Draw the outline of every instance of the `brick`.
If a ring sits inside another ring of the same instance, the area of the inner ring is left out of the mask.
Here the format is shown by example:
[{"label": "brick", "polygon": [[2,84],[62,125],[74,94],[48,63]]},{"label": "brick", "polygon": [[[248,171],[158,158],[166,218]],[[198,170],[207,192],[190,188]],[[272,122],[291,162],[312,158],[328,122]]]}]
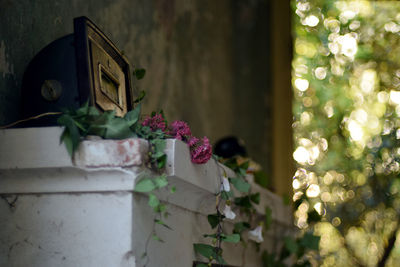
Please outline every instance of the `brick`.
[{"label": "brick", "polygon": [[140,166],[145,162],[148,149],[148,143],[146,140],[134,138],[128,138],[130,139],[118,140],[86,140],[82,142],[74,156],[74,162],[76,166],[90,168],[113,167],[125,167]]}]

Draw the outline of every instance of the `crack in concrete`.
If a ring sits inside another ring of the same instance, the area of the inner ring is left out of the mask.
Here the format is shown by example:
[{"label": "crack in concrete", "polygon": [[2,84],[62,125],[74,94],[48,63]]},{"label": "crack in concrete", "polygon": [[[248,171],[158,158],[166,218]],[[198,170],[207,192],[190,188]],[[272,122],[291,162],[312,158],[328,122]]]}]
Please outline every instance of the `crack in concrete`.
[{"label": "crack in concrete", "polygon": [[0,195],[1,198],[6,202],[9,207],[11,211],[14,211],[16,207],[16,203],[18,199],[18,196],[16,195],[12,196],[8,195]]}]

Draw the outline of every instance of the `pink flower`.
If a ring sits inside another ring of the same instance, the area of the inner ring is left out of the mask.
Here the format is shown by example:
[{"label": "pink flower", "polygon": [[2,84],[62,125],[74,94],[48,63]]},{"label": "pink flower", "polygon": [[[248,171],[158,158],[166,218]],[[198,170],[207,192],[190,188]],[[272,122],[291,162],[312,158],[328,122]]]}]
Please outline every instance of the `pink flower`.
[{"label": "pink flower", "polygon": [[212,150],[211,146],[207,137],[203,137],[201,140],[195,137],[191,137],[188,143],[189,147],[190,147],[191,159],[192,162],[197,164],[201,164],[206,163],[210,159],[212,154]]},{"label": "pink flower", "polygon": [[169,126],[170,130],[168,133],[168,134],[172,136],[176,139],[178,139],[186,142],[186,141],[190,139],[191,135],[191,131],[187,123],[183,121],[175,121]]},{"label": "pink flower", "polygon": [[155,131],[159,129],[163,131],[165,131],[166,127],[166,124],[162,114],[158,113],[151,117],[149,116],[142,122],[142,126],[149,126],[152,131]]}]

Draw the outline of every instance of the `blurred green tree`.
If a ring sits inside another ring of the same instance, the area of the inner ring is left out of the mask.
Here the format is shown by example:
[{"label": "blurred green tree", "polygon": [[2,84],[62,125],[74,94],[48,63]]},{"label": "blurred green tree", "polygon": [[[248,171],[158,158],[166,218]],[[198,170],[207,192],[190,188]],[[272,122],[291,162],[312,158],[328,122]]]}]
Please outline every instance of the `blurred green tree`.
[{"label": "blurred green tree", "polygon": [[294,91],[293,113],[295,118],[293,125],[295,144],[294,159],[299,164],[293,181],[296,225],[302,229],[312,229],[321,236],[319,255],[310,255],[318,266],[396,266],[400,259],[400,240],[396,242],[400,226],[400,79],[400,3],[395,1],[354,1],[305,0],[292,2],[294,39],[294,54],[292,80]]}]

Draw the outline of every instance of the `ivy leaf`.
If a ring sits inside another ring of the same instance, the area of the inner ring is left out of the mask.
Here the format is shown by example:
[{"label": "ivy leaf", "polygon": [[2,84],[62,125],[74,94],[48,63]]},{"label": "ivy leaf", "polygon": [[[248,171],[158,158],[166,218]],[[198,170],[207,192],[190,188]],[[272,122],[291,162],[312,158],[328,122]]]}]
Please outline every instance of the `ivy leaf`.
[{"label": "ivy leaf", "polygon": [[61,141],[66,142],[68,145],[67,149],[70,156],[72,156],[74,151],[76,150],[79,144],[80,140],[80,134],[78,128],[74,122],[74,120],[70,115],[66,114],[65,114],[61,116],[60,116],[57,121],[59,125],[65,126],[64,130],[65,134],[64,132],[61,137]]},{"label": "ivy leaf", "polygon": [[166,177],[168,177],[164,174],[159,176],[154,179],[154,182],[157,188],[160,188],[164,187],[168,185],[168,181]]},{"label": "ivy leaf", "polygon": [[163,156],[157,159],[157,168],[159,169],[163,169],[165,167],[167,160],[167,156],[165,153]]},{"label": "ivy leaf", "polygon": [[246,222],[238,222],[240,223],[235,223],[234,226],[233,232],[239,234],[240,234],[245,230],[250,229],[250,224]]},{"label": "ivy leaf", "polygon": [[222,215],[218,216],[218,214],[211,214],[207,216],[208,221],[212,229],[214,229],[225,216]]},{"label": "ivy leaf", "polygon": [[[217,255],[216,260],[218,263],[226,265],[227,264],[225,260],[219,255]],[[222,255],[222,251],[221,249],[221,253]]]},{"label": "ivy leaf", "polygon": [[73,110],[72,113],[74,113],[78,116],[84,116],[88,114],[90,110],[89,105],[89,101],[86,101],[83,105],[74,112]]},{"label": "ivy leaf", "polygon": [[139,95],[134,101],[134,103],[138,103],[142,101],[146,94],[146,92],[142,90],[143,91],[140,91]]},{"label": "ivy leaf", "polygon": [[164,243],[164,240],[163,240],[158,236],[155,234],[154,233],[152,237],[153,239],[154,240]]},{"label": "ivy leaf", "polygon": [[149,199],[148,204],[150,207],[155,208],[159,206],[160,202],[158,198],[152,193],[149,194]]},{"label": "ivy leaf", "polygon": [[166,140],[164,139],[155,139],[150,141],[152,145],[153,144],[154,145],[155,153],[160,152],[164,152],[166,145]]},{"label": "ivy leaf", "polygon": [[141,111],[141,104],[138,104],[133,110],[125,114],[124,118],[130,126],[130,127],[136,123],[139,119]]},{"label": "ivy leaf", "polygon": [[170,230],[172,230],[172,228],[165,223],[165,222],[161,220],[156,219],[154,220],[155,222],[156,223],[165,227]]},{"label": "ivy leaf", "polygon": [[212,235],[204,234],[203,237],[217,238],[216,237],[218,236],[215,234],[210,234]]},{"label": "ivy leaf", "polygon": [[258,204],[260,203],[260,193],[258,192],[250,195],[250,199],[253,203]]},{"label": "ivy leaf", "polygon": [[320,237],[318,236],[316,236],[311,233],[305,233],[303,237],[300,242],[300,244],[306,248],[308,248],[312,250],[318,250],[319,248]]},{"label": "ivy leaf", "polygon": [[239,174],[243,177],[245,177],[247,173],[246,171],[248,170],[246,169],[239,168],[238,171]]},{"label": "ivy leaf", "polygon": [[166,209],[166,205],[162,204],[157,205],[159,206],[154,207],[154,212],[158,212],[161,213],[165,211]]},{"label": "ivy leaf", "polygon": [[234,197],[234,195],[232,191],[232,190],[230,191],[222,191],[221,194],[221,198],[225,200],[229,200],[229,199]]},{"label": "ivy leaf", "polygon": [[228,235],[224,235],[222,239],[224,242],[237,243],[240,241],[240,235],[235,233],[235,234]]},{"label": "ivy leaf", "polygon": [[233,170],[235,170],[239,167],[238,166],[237,162],[235,158],[231,158],[224,162],[224,165]]},{"label": "ivy leaf", "polygon": [[205,244],[197,243],[193,244],[193,245],[195,253],[199,254],[203,256],[208,259],[212,258],[216,258],[215,248],[213,246]]},{"label": "ivy leaf", "polygon": [[220,254],[222,253],[222,249],[220,249],[218,254],[216,252],[216,248],[212,246],[206,244],[196,243],[197,244],[193,244],[194,248],[194,250],[196,253],[201,255],[207,258],[208,259],[215,259],[218,263],[222,264],[226,264],[225,260],[219,255]]},{"label": "ivy leaf", "polygon": [[241,192],[247,193],[248,192],[250,188],[250,184],[249,184],[246,182],[241,178],[235,177],[237,178],[229,178],[230,183],[232,183],[237,190]]},{"label": "ivy leaf", "polygon": [[258,172],[254,172],[254,181],[258,184],[265,188],[267,188],[269,183],[268,178],[268,176],[266,172],[262,171],[256,171]]},{"label": "ivy leaf", "polygon": [[154,153],[150,156],[152,156],[152,158],[158,159],[164,156],[166,154],[163,152],[157,151],[159,152]]},{"label": "ivy leaf", "polygon": [[141,180],[136,184],[134,191],[139,192],[148,192],[153,191],[156,187],[152,180],[148,178],[145,178]]},{"label": "ivy leaf", "polygon": [[249,161],[245,161],[247,162],[243,162],[243,163],[239,165],[239,168],[246,170],[249,168]]},{"label": "ivy leaf", "polygon": [[111,119],[115,117],[115,111],[106,111],[101,114],[102,115],[96,116],[96,118],[90,123],[90,127],[88,129],[88,134],[104,137],[106,136],[107,128],[108,125]]},{"label": "ivy leaf", "polygon": [[115,117],[111,119],[104,126],[105,130],[106,129],[104,137],[107,139],[123,139],[133,137],[137,135],[130,129],[131,124],[127,122],[124,118]]},{"label": "ivy leaf", "polygon": [[172,186],[170,190],[170,191],[172,194],[176,192],[176,187],[174,186]]},{"label": "ivy leaf", "polygon": [[296,254],[299,248],[298,244],[297,243],[293,238],[289,237],[285,237],[284,240],[284,242],[285,246],[290,253],[295,254]]},{"label": "ivy leaf", "polygon": [[143,68],[138,68],[134,70],[134,74],[135,76],[138,80],[143,79],[146,73],[146,70]]},{"label": "ivy leaf", "polygon": [[250,208],[248,209],[252,208],[252,204],[251,204],[249,196],[246,196],[242,197],[238,197],[234,199],[234,203],[238,206],[245,208]]},{"label": "ivy leaf", "polygon": [[60,143],[64,142],[63,143],[65,144],[68,154],[72,157],[74,150],[72,139],[68,130],[64,129],[64,130],[60,138]]}]

